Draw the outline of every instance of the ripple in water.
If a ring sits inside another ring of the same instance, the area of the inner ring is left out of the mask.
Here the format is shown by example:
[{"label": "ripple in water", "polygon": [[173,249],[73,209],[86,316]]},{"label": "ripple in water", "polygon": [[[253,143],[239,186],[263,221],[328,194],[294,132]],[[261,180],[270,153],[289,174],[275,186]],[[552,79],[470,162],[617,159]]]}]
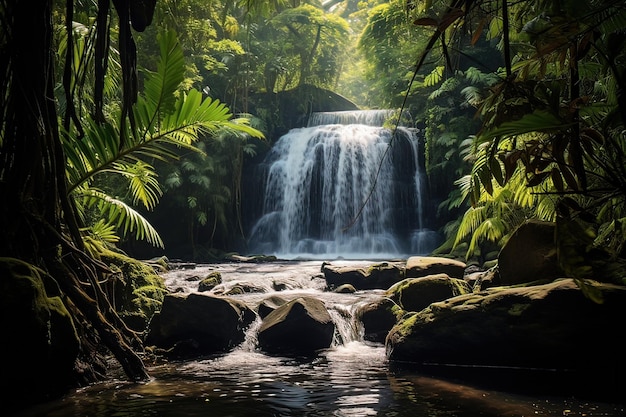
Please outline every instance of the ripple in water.
[{"label": "ripple in water", "polygon": [[[315,358],[292,358],[267,355],[257,349],[255,341],[257,321],[249,330],[247,339],[237,348],[226,354],[150,367],[151,381],[144,383],[132,383],[116,379],[77,390],[60,400],[32,407],[13,416],[18,417],[136,417],[151,416],[166,417],[221,416],[282,417],[293,416],[326,417],[378,416],[393,417],[455,417],[598,416],[625,416],[624,405],[588,402],[569,398],[533,397],[482,389],[472,386],[405,370],[393,370],[387,362],[383,345],[363,342],[358,329],[343,330],[335,346],[320,352]],[[225,264],[168,273],[165,278],[169,287],[183,287],[186,292],[196,291],[197,281],[187,279],[194,274],[200,276],[211,270],[220,270],[225,286],[244,280],[262,286],[268,281],[277,280],[291,288],[281,292],[282,297],[295,297],[301,292],[319,296],[333,312],[333,320],[343,320],[340,326],[349,326],[354,305],[381,294],[376,292],[359,292],[355,294],[337,294],[324,292],[317,278],[322,262],[308,262],[255,265]],[[240,299],[253,304],[273,293],[239,295]]]}]

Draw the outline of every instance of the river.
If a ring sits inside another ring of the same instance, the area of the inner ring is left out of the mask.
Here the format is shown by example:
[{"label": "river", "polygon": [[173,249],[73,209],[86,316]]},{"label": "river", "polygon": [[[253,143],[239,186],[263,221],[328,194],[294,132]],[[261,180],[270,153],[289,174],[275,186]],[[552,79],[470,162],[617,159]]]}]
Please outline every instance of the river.
[{"label": "river", "polygon": [[[532,396],[486,388],[404,369],[387,362],[383,345],[363,341],[361,328],[353,317],[354,307],[382,296],[382,291],[359,291],[353,294],[341,294],[325,291],[321,269],[322,261],[283,261],[262,264],[230,263],[199,265],[194,269],[178,269],[162,274],[167,286],[173,291],[191,292],[196,290],[199,278],[213,271],[221,272],[223,283],[214,292],[226,291],[235,286],[255,288],[255,292],[232,295],[255,307],[264,298],[273,295],[278,287],[281,297],[290,298],[305,294],[323,299],[338,329],[333,346],[312,358],[280,357],[265,354],[256,347],[256,330],[260,322],[256,322],[248,329],[246,341],[228,353],[190,360],[147,365],[152,379],[144,383],[132,383],[125,380],[119,371],[113,371],[110,380],[73,391],[61,399],[26,409],[14,415],[22,417],[44,416],[48,417],[233,416],[321,416],[458,417],[492,416],[497,417],[550,416],[626,416],[625,405],[588,401],[574,397]],[[335,261],[348,264],[356,261]]]}]

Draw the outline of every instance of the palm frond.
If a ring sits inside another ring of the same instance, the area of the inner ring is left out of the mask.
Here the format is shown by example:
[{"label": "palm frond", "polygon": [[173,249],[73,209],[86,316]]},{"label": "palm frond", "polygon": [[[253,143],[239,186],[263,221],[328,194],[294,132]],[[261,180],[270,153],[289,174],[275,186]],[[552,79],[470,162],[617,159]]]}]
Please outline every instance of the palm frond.
[{"label": "palm frond", "polygon": [[479,226],[484,220],[487,217],[486,212],[487,208],[484,206],[480,206],[478,207],[471,207],[465,212],[459,225],[454,243],[454,247],[455,246],[462,242],[465,238],[473,233]]},{"label": "palm frond", "polygon": [[117,243],[119,240],[119,236],[115,232],[115,226],[107,222],[102,219],[100,219],[89,227],[90,236],[95,237],[102,242],[113,243]]},{"label": "palm frond", "polygon": [[106,222],[113,225],[117,228],[122,230],[123,236],[133,233],[136,239],[146,241],[154,246],[163,248],[164,246],[161,238],[156,230],[142,215],[121,200],[114,198],[99,190],[85,187],[79,189],[85,207],[98,209]]},{"label": "palm frond", "polygon": [[184,56],[182,48],[178,47],[178,41],[175,32],[171,30],[158,34],[161,58],[157,66],[157,71],[154,73],[149,73],[145,80],[142,95],[147,104],[149,102],[151,109],[159,109],[165,113],[170,113],[173,109],[175,101],[175,94],[184,79]]},{"label": "palm frond", "polygon": [[532,113],[526,114],[517,120],[505,122],[494,128],[490,129],[479,135],[480,141],[489,140],[495,137],[505,137],[524,134],[534,132],[542,132],[561,131],[570,126],[551,113],[543,110],[537,110]]},{"label": "palm frond", "polygon": [[142,203],[146,209],[151,210],[155,207],[163,193],[158,182],[157,175],[152,166],[141,161],[138,161],[134,164],[114,163],[114,168],[119,174],[129,179],[129,186],[134,204]]}]

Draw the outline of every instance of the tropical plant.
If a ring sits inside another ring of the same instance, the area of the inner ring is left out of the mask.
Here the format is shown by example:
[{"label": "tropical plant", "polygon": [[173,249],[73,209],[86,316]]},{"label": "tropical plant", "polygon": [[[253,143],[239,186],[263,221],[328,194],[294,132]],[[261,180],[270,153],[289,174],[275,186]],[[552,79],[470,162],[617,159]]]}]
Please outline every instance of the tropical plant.
[{"label": "tropical plant", "polygon": [[[331,13],[325,13],[323,9],[305,4],[298,7],[286,9],[268,21],[269,25],[282,34],[285,41],[280,45],[282,54],[297,67],[287,69],[286,75],[295,70],[298,75],[293,81],[292,86],[308,83],[324,87],[332,86],[336,80],[338,72],[341,67],[341,60],[349,31],[349,27],[346,21],[340,17]],[[292,61],[292,57],[297,59]]]},{"label": "tropical plant", "polygon": [[[88,117],[82,124],[83,138],[77,137],[78,131],[68,132],[63,141],[64,149],[68,159],[67,172],[69,183],[68,192],[76,199],[81,212],[94,208],[100,215],[94,227],[88,229],[91,236],[114,244],[120,239],[111,232],[113,226],[122,231],[122,236],[132,232],[137,239],[144,239],[153,245],[162,246],[163,242],[157,232],[142,215],[124,201],[129,200],[133,205],[142,204],[145,209],[152,210],[163,193],[151,160],[170,161],[178,160],[181,149],[203,152],[194,145],[200,135],[215,135],[220,129],[261,138],[261,133],[249,126],[246,119],[233,119],[227,107],[218,101],[202,97],[201,93],[193,89],[177,96],[179,86],[183,79],[184,63],[182,50],[173,31],[162,33],[160,39],[161,59],[156,72],[146,72],[142,92],[132,110],[132,123],[120,125],[113,121],[98,122]],[[116,175],[126,180],[128,196],[114,197],[100,187],[110,182],[109,175]],[[106,181],[98,181],[98,176],[107,173]],[[120,113],[111,115],[111,120],[120,120]]]},{"label": "tropical plant", "polygon": [[[485,33],[493,37],[495,27],[502,28],[497,38],[503,54],[503,68],[499,73],[501,81],[491,89],[480,105],[482,128],[475,137],[472,145],[473,165],[470,177],[463,181],[474,208],[485,204],[484,194],[499,196],[500,188],[514,190],[522,186],[539,192],[556,200],[554,218],[557,224],[557,246],[563,268],[577,277],[588,277],[593,270],[598,279],[602,275],[591,257],[603,251],[602,262],[618,262],[623,255],[623,214],[626,201],[623,127],[626,121],[625,98],[616,93],[624,88],[623,70],[615,64],[625,57],[623,26],[626,22],[626,11],[623,2],[611,0],[587,2],[526,2],[520,3],[484,1],[445,3],[437,18],[420,16],[415,22],[436,28],[431,39],[442,39],[445,32],[449,37],[466,22],[481,22],[471,29],[476,40]],[[474,224],[472,233],[484,233],[486,229],[471,221],[473,215],[467,214],[467,222]],[[417,14],[428,12],[419,2],[409,2]],[[623,279],[623,275],[601,277],[614,280]],[[511,30],[513,25],[520,29],[518,36]]]},{"label": "tropical plant", "polygon": [[[207,261],[212,250],[228,248],[233,246],[232,239],[236,236],[243,238],[243,234],[240,216],[240,194],[241,174],[243,154],[254,155],[254,144],[247,143],[247,136],[228,133],[209,138],[201,138],[197,146],[204,152],[189,154],[182,161],[172,164],[159,164],[157,168],[159,175],[163,178],[164,194],[163,202],[165,206],[155,216],[157,223],[162,216],[169,220],[162,221],[159,229],[175,243],[184,245],[191,259]],[[167,213],[177,212],[178,223],[172,222]],[[179,229],[183,224],[185,230],[181,233]]]}]

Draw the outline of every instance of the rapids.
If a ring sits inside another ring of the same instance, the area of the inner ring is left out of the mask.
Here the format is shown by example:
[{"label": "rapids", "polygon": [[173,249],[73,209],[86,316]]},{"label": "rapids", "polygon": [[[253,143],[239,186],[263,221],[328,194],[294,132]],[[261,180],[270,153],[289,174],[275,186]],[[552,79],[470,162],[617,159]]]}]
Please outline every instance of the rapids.
[{"label": "rapids", "polygon": [[[229,263],[199,266],[195,269],[173,270],[163,275],[166,285],[173,291],[191,292],[196,290],[199,278],[214,270],[221,273],[223,282],[218,291],[241,285],[257,288],[257,292],[245,293],[234,296],[254,307],[264,298],[274,295],[289,298],[304,294],[320,298],[327,306],[339,329],[333,345],[312,358],[287,357],[266,355],[256,347],[256,332],[258,322],[250,326],[245,341],[230,352],[189,360],[149,366],[151,381],[144,383],[127,382],[119,370],[111,374],[108,381],[79,389],[59,400],[28,408],[15,415],[22,417],[146,417],[212,416],[255,417],[271,416],[316,417],[378,416],[401,417],[475,417],[570,416],[625,416],[623,405],[600,403],[567,397],[533,396],[482,388],[459,381],[411,371],[387,362],[383,345],[363,342],[361,325],[354,320],[353,312],[356,305],[382,296],[381,291],[360,291],[354,294],[335,294],[324,290],[324,281],[320,273],[322,261],[280,261],[260,264]],[[349,264],[358,261],[332,261]]]}]

